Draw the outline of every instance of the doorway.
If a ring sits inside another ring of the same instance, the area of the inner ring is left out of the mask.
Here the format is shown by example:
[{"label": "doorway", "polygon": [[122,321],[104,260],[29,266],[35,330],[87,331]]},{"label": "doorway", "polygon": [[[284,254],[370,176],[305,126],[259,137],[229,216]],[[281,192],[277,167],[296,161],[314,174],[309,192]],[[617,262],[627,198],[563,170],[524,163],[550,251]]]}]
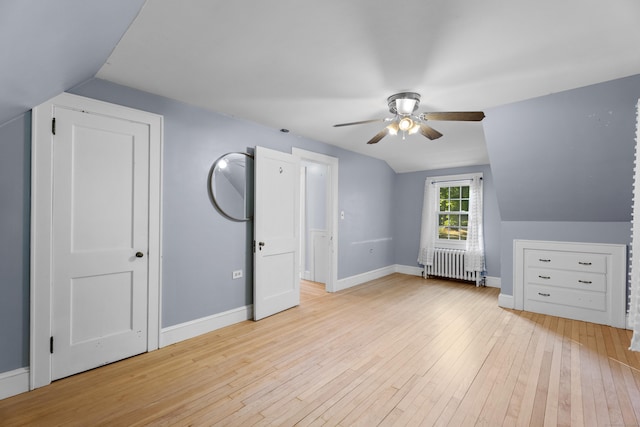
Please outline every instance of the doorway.
[{"label": "doorway", "polygon": [[329,232],[327,225],[327,169],[327,165],[306,161],[301,161],[301,233],[301,273],[302,279],[312,282],[326,284],[328,272],[329,240],[328,242]]},{"label": "doorway", "polygon": [[337,247],[338,227],[338,159],[333,157],[295,148],[292,148],[292,154],[300,159],[301,177],[300,194],[301,206],[300,259],[301,280],[324,283],[326,292],[335,292],[337,279],[337,267],[338,251]]}]

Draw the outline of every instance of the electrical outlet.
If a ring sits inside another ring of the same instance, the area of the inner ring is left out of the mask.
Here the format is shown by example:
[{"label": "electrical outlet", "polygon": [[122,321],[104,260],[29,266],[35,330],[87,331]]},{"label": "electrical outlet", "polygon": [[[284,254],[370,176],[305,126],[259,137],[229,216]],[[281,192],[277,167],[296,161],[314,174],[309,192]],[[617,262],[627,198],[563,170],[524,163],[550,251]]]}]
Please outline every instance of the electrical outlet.
[{"label": "electrical outlet", "polygon": [[243,271],[241,270],[237,270],[232,272],[232,279],[236,279],[244,277],[243,276]]}]

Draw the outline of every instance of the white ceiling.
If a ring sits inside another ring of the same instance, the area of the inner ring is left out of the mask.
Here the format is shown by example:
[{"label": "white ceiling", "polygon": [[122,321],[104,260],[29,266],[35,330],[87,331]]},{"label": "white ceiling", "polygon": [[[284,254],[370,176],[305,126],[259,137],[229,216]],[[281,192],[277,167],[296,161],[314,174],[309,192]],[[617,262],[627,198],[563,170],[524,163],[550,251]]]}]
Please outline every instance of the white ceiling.
[{"label": "white ceiling", "polygon": [[97,77],[273,127],[385,160],[396,172],[402,172],[489,163],[481,123],[429,122],[445,136],[432,143],[417,133],[404,140],[389,135],[375,146],[365,143],[383,127],[382,122],[334,129],[332,124],[388,117],[386,97],[405,90],[422,93],[420,112],[478,110],[640,73],[640,3],[636,0],[515,0],[403,0],[389,1],[367,0],[279,0],[270,2],[250,0],[149,0],[99,72]]}]

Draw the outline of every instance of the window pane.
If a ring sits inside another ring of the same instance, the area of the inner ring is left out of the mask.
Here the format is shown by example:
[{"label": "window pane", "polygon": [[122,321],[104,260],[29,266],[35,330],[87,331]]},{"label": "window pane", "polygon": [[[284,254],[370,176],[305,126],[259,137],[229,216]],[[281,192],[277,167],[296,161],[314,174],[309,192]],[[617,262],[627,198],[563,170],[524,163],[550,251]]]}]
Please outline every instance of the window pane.
[{"label": "window pane", "polygon": [[452,240],[459,240],[459,236],[460,232],[458,227],[450,227],[449,230],[449,239]]},{"label": "window pane", "polygon": [[448,211],[448,202],[445,200],[441,200],[440,203],[440,211]]},{"label": "window pane", "polygon": [[441,187],[440,190],[440,199],[448,199],[449,197],[449,188],[447,187]]},{"label": "window pane", "polygon": [[467,212],[468,212],[469,208],[469,201],[467,200],[462,200],[461,203],[461,210]]},{"label": "window pane", "polygon": [[460,225],[465,227],[468,226],[468,215],[460,215]]},{"label": "window pane", "polygon": [[438,238],[443,239],[448,239],[448,228],[446,227],[439,227],[438,232]]},{"label": "window pane", "polygon": [[460,192],[460,187],[450,187],[450,197],[451,199],[460,198],[461,190]]},{"label": "window pane", "polygon": [[460,224],[460,215],[450,215],[450,225],[455,226],[461,225]]},{"label": "window pane", "polygon": [[463,186],[462,189],[462,198],[464,198],[468,199],[469,197],[469,186]]},{"label": "window pane", "polygon": [[444,226],[449,225],[449,215],[439,215],[439,219],[438,222],[439,226]]},{"label": "window pane", "polygon": [[450,211],[455,212],[461,211],[460,210],[460,200],[451,200],[451,202]]},{"label": "window pane", "polygon": [[460,234],[460,240],[466,240],[467,238],[467,229],[465,228],[460,228],[459,232]]}]

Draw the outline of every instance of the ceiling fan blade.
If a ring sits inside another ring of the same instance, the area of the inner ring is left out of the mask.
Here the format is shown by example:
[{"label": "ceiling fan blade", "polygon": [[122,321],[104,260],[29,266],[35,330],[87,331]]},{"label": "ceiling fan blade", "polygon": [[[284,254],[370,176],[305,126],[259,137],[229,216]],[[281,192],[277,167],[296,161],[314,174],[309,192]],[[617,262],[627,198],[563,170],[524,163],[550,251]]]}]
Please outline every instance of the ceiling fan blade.
[{"label": "ceiling fan blade", "polygon": [[421,116],[424,119],[429,120],[452,121],[481,121],[485,116],[483,112],[480,111],[476,112],[440,112],[422,113]]},{"label": "ceiling fan blade", "polygon": [[439,138],[444,135],[439,132],[431,127],[421,122],[420,127],[420,133],[427,138],[431,140],[434,140]]},{"label": "ceiling fan blade", "polygon": [[364,124],[368,123],[385,121],[385,119],[374,119],[370,120],[367,120],[355,122],[346,123],[336,124],[332,126],[334,127],[338,127],[349,126],[353,125]]},{"label": "ceiling fan blade", "polygon": [[367,144],[375,144],[377,143],[389,133],[389,130],[386,126],[384,129],[375,135],[372,139],[367,142]]}]

